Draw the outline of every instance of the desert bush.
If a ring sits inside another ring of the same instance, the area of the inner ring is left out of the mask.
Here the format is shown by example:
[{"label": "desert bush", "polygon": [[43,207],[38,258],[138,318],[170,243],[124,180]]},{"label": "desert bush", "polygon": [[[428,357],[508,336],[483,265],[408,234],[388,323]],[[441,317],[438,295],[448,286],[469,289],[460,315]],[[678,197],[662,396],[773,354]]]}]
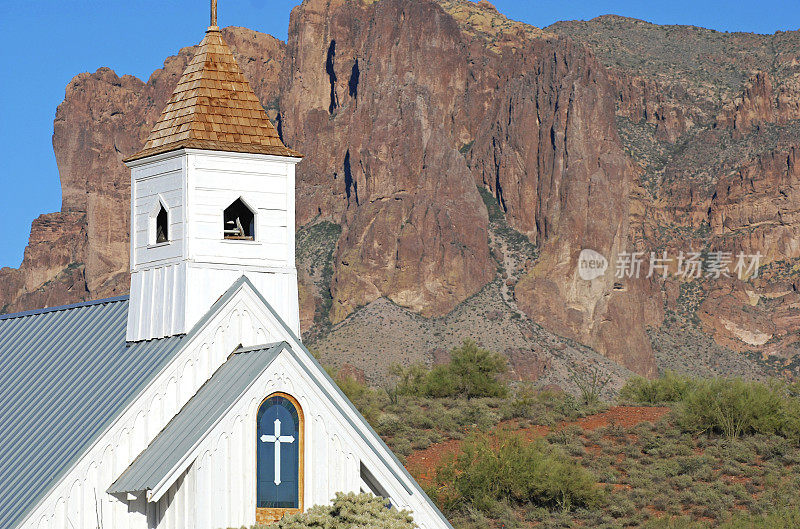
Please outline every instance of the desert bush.
[{"label": "desert bush", "polygon": [[408,511],[399,511],[388,504],[386,499],[374,496],[370,494],[338,493],[330,505],[312,507],[305,512],[286,516],[277,523],[271,526],[262,526],[277,529],[309,529],[313,528],[326,529],[413,529],[417,527]]},{"label": "desert bush", "polygon": [[682,401],[697,385],[697,380],[668,371],[658,378],[651,380],[638,376],[630,378],[620,391],[620,399],[624,401],[645,404],[656,404]]},{"label": "desert bush", "polygon": [[581,402],[585,405],[595,405],[601,403],[601,395],[610,380],[610,377],[602,375],[598,366],[593,368],[585,368],[581,370],[569,368],[570,379],[578,388],[581,398]]},{"label": "desert bush", "polygon": [[685,517],[674,517],[666,516],[659,518],[650,520],[642,527],[645,529],[707,529],[707,525],[693,521],[689,518]]},{"label": "desert bush", "polygon": [[507,370],[507,365],[505,357],[497,353],[481,348],[472,340],[466,338],[461,346],[453,349],[449,363],[436,366],[428,371],[423,365],[414,365],[407,368],[393,367],[393,373],[398,378],[397,387],[398,394],[438,398],[462,396],[467,398],[486,397],[505,397],[508,392],[506,385],[500,380],[500,376]]},{"label": "desert bush", "polygon": [[800,442],[800,400],[795,387],[781,382],[766,383],[746,381],[739,379],[696,379],[668,372],[659,378],[651,381],[637,376],[629,380],[621,391],[620,398],[625,401],[648,404],[677,403],[676,412],[677,424],[686,432],[706,432],[720,434],[730,438],[736,438],[748,434],[779,435]]},{"label": "desert bush", "polygon": [[757,382],[749,382],[738,379],[711,379],[698,382],[697,386],[686,395],[678,409],[677,423],[687,431],[719,433],[729,438],[736,438],[746,434],[780,435],[795,440],[800,440],[800,401],[790,394],[786,385],[775,382],[768,384]]},{"label": "desert bush", "polygon": [[576,507],[593,507],[601,502],[602,493],[594,477],[587,471],[542,440],[531,442],[524,439],[521,435],[503,431],[495,435],[480,433],[471,434],[462,444],[460,453],[439,465],[436,472],[435,487],[431,492],[447,510],[452,512],[472,506],[486,513],[491,513],[497,508],[498,502],[507,501],[516,504],[530,504],[555,510],[568,511]]},{"label": "desert bush", "polygon": [[390,372],[397,380],[395,388],[396,395],[408,395],[423,396],[423,388],[429,369],[423,364],[414,364],[408,367],[404,367],[400,365],[395,365],[391,367]]},{"label": "desert bush", "polygon": [[749,516],[743,515],[737,516],[727,522],[720,525],[718,529],[795,529],[800,527],[800,509],[782,509],[772,513],[762,516]]},{"label": "desert bush", "polygon": [[576,419],[589,413],[593,413],[603,408],[581,406],[574,396],[559,390],[542,390],[529,385],[521,385],[516,388],[513,398],[507,400],[507,418],[525,418],[541,425],[553,425],[563,420]]},{"label": "desert bush", "polygon": [[373,426],[378,423],[383,405],[382,398],[382,394],[364,383],[358,380],[353,376],[347,373],[326,368],[330,376],[348,398],[357,408],[368,422]]},{"label": "desert bush", "polygon": [[473,340],[465,340],[460,348],[454,348],[451,352],[451,359],[446,373],[454,378],[456,392],[469,398],[478,397],[503,397],[507,395],[507,386],[498,379],[507,370],[507,363],[505,357],[499,354],[485,349],[479,348]]}]

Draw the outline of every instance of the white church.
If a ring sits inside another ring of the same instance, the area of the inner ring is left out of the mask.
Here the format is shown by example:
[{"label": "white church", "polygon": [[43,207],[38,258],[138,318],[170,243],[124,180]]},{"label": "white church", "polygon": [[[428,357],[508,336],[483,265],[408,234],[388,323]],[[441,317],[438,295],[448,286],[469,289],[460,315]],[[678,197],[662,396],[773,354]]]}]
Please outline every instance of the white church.
[{"label": "white church", "polygon": [[141,152],[125,161],[131,171],[131,296],[0,316],[0,529],[216,529],[274,522],[286,514],[329,503],[337,492],[369,492],[383,497],[396,508],[409,510],[422,529],[451,529],[450,524],[300,341],[295,246],[295,166],[302,156],[284,146],[220,34],[212,4],[212,23]]}]

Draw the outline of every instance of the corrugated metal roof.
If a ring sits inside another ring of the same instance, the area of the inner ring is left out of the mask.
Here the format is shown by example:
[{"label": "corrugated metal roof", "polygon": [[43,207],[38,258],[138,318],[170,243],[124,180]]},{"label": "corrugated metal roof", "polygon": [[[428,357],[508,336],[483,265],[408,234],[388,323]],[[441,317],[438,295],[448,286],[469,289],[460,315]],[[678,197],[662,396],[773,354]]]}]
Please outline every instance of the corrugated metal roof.
[{"label": "corrugated metal roof", "polygon": [[[453,527],[444,515],[388,447],[382,439],[333,380],[328,373],[266,300],[244,275],[239,281],[248,284],[255,294],[267,308],[286,332],[298,346],[298,353],[291,348],[287,349],[295,358],[303,369],[325,395],[339,410],[347,421],[356,431],[365,443],[372,448],[378,458],[399,481],[409,494],[419,493],[439,517],[446,527]],[[322,383],[321,379],[326,380],[328,384],[346,404],[357,418],[359,424],[356,424],[339,404]],[[313,371],[299,358],[299,353],[315,367]],[[382,456],[382,451],[388,453],[394,467]],[[395,469],[399,469],[406,479],[402,479]],[[410,490],[406,482],[409,482],[414,490]]]},{"label": "corrugated metal roof", "polygon": [[275,344],[241,350],[233,354],[198,391],[108,490],[109,493],[118,493],[154,490],[192,450],[256,380],[283,349],[290,349],[286,341]]},{"label": "corrugated metal roof", "polygon": [[125,339],[128,307],[128,299],[124,297],[4,316],[0,320],[0,528],[14,527],[72,465],[180,347],[182,336],[128,344]]}]

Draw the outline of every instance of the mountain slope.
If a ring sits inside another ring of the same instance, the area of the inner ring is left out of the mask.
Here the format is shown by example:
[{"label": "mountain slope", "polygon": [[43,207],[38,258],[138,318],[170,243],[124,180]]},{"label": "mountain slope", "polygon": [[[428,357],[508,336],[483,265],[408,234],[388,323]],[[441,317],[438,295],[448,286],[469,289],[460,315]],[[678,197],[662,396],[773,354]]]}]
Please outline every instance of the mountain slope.
[{"label": "mountain slope", "polygon": [[[719,33],[699,28],[658,26],[620,17],[601,17],[588,22],[561,22],[543,30],[507,19],[486,1],[446,0],[307,0],[292,12],[287,43],[241,28],[227,28],[223,34],[287,145],[308,155],[298,169],[298,254],[302,323],[307,342],[338,365],[351,364],[378,380],[392,362],[441,361],[442,352],[470,334],[510,356],[516,378],[570,386],[578,371],[598,365],[616,385],[632,371],[651,376],[660,367],[760,376],[767,370],[795,369],[795,334],[800,331],[797,259],[800,255],[795,187],[800,174],[794,159],[800,136],[800,38],[796,31],[769,36]],[[120,160],[138,150],[192,53],[187,47],[144,82],[103,69],[74,78],[57,113],[53,141],[62,181],[63,210],[36,220],[21,269],[0,271],[0,306],[9,311],[106,296],[127,290],[129,175]],[[614,278],[615,256],[624,251],[687,251],[691,249],[762,252],[767,269],[758,279],[688,281]],[[585,247],[602,253],[612,265],[606,274],[590,282],[578,275],[578,256]]]}]

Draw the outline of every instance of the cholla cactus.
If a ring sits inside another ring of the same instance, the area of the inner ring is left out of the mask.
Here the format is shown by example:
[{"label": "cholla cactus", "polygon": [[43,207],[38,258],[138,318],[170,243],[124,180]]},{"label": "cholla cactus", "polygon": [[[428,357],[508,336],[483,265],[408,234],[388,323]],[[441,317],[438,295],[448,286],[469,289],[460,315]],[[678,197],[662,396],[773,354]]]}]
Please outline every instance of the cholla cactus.
[{"label": "cholla cactus", "polygon": [[313,507],[303,513],[286,516],[270,529],[309,529],[313,528],[326,529],[416,529],[417,527],[408,511],[400,511],[389,505],[388,500],[365,493],[360,494],[350,493],[338,493],[331,505]]}]

